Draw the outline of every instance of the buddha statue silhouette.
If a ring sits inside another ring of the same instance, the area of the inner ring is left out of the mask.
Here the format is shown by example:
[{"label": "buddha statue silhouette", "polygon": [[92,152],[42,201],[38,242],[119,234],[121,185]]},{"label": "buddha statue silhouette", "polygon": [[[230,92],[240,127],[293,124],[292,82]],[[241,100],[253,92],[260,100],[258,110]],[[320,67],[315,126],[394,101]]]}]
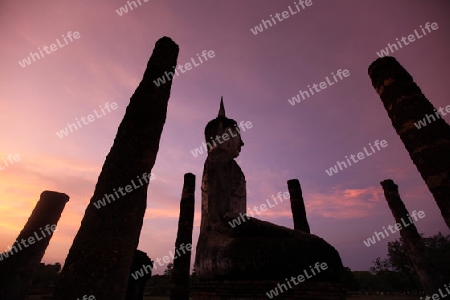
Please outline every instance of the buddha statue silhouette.
[{"label": "buddha statue silhouette", "polygon": [[[333,282],[338,282],[343,268],[339,254],[333,247],[315,235],[277,225],[250,217],[241,218],[246,212],[246,182],[244,174],[234,159],[238,156],[244,144],[241,137],[239,127],[236,121],[225,116],[225,111],[222,98],[218,116],[207,124],[205,131],[205,139],[208,146],[208,155],[205,162],[201,188],[202,194],[202,213],[199,240],[197,246],[195,264],[197,278],[204,282],[221,281],[249,281],[274,280],[283,281],[287,278],[297,275],[317,262],[327,264],[328,268],[310,280]],[[230,223],[237,218],[241,219],[241,225],[231,226]]]}]

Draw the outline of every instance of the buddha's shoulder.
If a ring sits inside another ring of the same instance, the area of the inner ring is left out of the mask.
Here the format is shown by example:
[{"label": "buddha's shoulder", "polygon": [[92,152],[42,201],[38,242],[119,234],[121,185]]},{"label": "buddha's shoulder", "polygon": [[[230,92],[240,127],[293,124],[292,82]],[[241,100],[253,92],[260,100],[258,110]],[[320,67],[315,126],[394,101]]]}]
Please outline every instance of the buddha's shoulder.
[{"label": "buddha's shoulder", "polygon": [[225,162],[225,163],[229,162],[234,161],[234,160],[227,151],[226,151],[222,149],[215,149],[209,153],[205,163],[212,162]]}]

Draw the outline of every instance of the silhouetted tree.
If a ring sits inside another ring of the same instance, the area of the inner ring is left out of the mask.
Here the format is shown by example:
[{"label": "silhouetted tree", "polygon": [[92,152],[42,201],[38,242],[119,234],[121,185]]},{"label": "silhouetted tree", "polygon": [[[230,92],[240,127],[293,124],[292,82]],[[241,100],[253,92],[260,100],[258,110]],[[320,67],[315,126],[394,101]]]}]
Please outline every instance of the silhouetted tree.
[{"label": "silhouetted tree", "polygon": [[375,282],[376,280],[376,275],[373,274],[368,271],[354,271],[353,274],[355,279],[358,283],[358,290],[361,291],[371,291],[375,288],[376,289],[377,287]]},{"label": "silhouetted tree", "polygon": [[342,278],[342,282],[346,287],[349,290],[353,291],[357,291],[359,288],[358,282],[355,277],[353,273],[350,268],[346,267],[345,266],[343,271]]},{"label": "silhouetted tree", "polygon": [[59,277],[61,269],[61,263],[49,264],[40,263],[36,271],[32,284],[33,287],[49,287],[56,284],[57,281]]},{"label": "silhouetted tree", "polygon": [[166,270],[164,272],[164,276],[168,276],[170,279],[173,273],[173,263],[169,263],[167,266]]},{"label": "silhouetted tree", "polygon": [[[415,271],[411,260],[407,254],[406,247],[401,238],[388,243],[388,258],[382,259],[379,257],[373,261],[373,265],[370,270],[376,275],[380,285],[389,290],[397,290],[416,289],[422,285]],[[438,234],[428,238],[423,238],[429,256],[432,263],[442,275],[449,277],[450,271],[450,258],[448,254],[450,251],[450,235],[444,236],[439,232]],[[450,278],[445,278],[449,280]]]}]

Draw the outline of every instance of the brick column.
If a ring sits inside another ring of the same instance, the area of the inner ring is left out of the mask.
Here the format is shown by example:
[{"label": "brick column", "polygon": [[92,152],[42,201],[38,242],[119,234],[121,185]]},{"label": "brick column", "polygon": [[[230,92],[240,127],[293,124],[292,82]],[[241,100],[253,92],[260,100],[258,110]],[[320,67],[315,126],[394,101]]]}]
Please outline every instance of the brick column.
[{"label": "brick column", "polygon": [[400,234],[407,249],[407,253],[412,261],[415,270],[419,277],[426,294],[431,295],[437,292],[438,288],[443,288],[445,283],[442,277],[430,262],[427,251],[422,239],[415,226],[411,221],[413,217],[409,221],[409,214],[399,194],[398,187],[392,180],[389,179],[381,182],[387,202],[397,223],[401,224]]},{"label": "brick column", "polygon": [[180,256],[175,258],[173,262],[173,272],[171,286],[171,291],[170,300],[189,300],[189,276],[191,257],[191,252],[183,253],[186,246],[188,244],[192,245],[192,236],[194,216],[195,198],[194,199],[195,187],[195,175],[190,173],[184,174],[184,182],[182,194],[182,198],[180,204],[180,215],[178,225],[178,231],[175,246],[175,254],[180,253]]},{"label": "brick column", "polygon": [[45,191],[41,193],[40,198],[35,207],[27,222],[9,251],[5,253],[0,261],[0,299],[5,300],[22,300],[26,298],[34,276],[36,269],[41,261],[65,206],[69,199],[67,195],[62,193],[51,191]]},{"label": "brick column", "polygon": [[[371,64],[368,70],[373,86],[379,95],[397,133],[404,144],[410,156],[428,187],[434,198],[448,227],[450,228],[450,126],[443,120],[430,102],[424,95],[411,76],[393,57],[384,57],[378,59]],[[419,121],[426,122],[425,124],[418,124]],[[446,114],[444,109],[442,113]]]},{"label": "brick column", "polygon": [[305,207],[300,184],[298,179],[292,179],[287,182],[290,195],[291,207],[293,215],[294,223],[294,229],[308,233],[310,233],[310,228],[307,219]]},{"label": "brick column", "polygon": [[[172,81],[155,84],[158,79],[173,71],[176,65],[179,48],[169,37],[163,37],[157,41],[142,80],[132,96],[124,117],[118,129],[114,143],[105,161],[97,182],[94,193],[87,208],[79,230],[66,259],[59,283],[55,290],[54,300],[70,300],[92,295],[99,299],[125,299],[131,264],[137,248],[147,201],[147,192],[150,174],[155,162],[163,127],[165,122]],[[104,206],[98,202],[103,199]]]}]

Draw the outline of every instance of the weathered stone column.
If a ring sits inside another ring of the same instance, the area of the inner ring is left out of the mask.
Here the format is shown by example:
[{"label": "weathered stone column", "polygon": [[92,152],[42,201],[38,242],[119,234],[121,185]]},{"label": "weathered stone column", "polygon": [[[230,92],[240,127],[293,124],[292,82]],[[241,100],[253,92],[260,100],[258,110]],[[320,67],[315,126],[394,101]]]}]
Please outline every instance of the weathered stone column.
[{"label": "weathered stone column", "polygon": [[20,233],[10,250],[2,255],[0,253],[0,299],[5,300],[22,300],[26,298],[34,276],[35,271],[41,260],[49,243],[66,203],[68,202],[69,198],[66,194],[50,191],[45,191],[41,193],[40,198],[35,207],[26,224]]},{"label": "weathered stone column", "polygon": [[411,221],[412,219],[400,197],[398,190],[398,186],[390,179],[381,182],[385,197],[396,221],[401,225],[400,234],[406,246],[408,255],[412,261],[415,270],[419,277],[425,292],[429,295],[436,293],[439,288],[443,288],[445,283],[444,278],[439,274],[431,263],[428,256],[427,251],[422,239],[415,226]]},{"label": "weathered stone column", "polygon": [[126,300],[142,300],[144,297],[144,293],[146,282],[151,278],[153,266],[153,262],[144,251],[136,250],[134,258],[132,262],[131,271],[128,282]]},{"label": "weathered stone column", "polygon": [[[373,86],[379,95],[397,133],[400,137],[422,177],[425,181],[436,202],[447,225],[450,229],[450,127],[440,116],[433,106],[423,94],[409,73],[392,57],[384,57],[378,59],[371,64],[368,70]],[[420,125],[419,121],[426,122]]]},{"label": "weathered stone column", "polygon": [[305,207],[300,184],[298,179],[292,179],[287,181],[289,193],[290,193],[291,208],[292,210],[294,222],[294,229],[305,232],[309,234],[310,232],[310,228],[307,219]]},{"label": "weathered stone column", "polygon": [[169,37],[163,37],[157,41],[142,80],[131,98],[111,149],[106,158],[93,195],[87,208],[79,230],[67,257],[61,275],[60,281],[54,293],[54,299],[67,300],[80,298],[84,295],[92,295],[99,299],[125,299],[131,264],[137,247],[145,213],[150,172],[154,165],[166,116],[172,81],[166,79],[166,83],[154,82],[173,71],[176,65],[179,48]]},{"label": "weathered stone column", "polygon": [[175,246],[175,253],[180,253],[180,256],[175,258],[173,262],[173,272],[171,286],[171,291],[170,300],[189,300],[189,276],[191,257],[191,252],[183,253],[185,250],[180,249],[185,249],[188,244],[192,247],[192,236],[194,216],[195,198],[194,199],[195,189],[195,175],[191,173],[184,174],[184,183],[180,205],[180,215],[178,225],[178,231]]}]

